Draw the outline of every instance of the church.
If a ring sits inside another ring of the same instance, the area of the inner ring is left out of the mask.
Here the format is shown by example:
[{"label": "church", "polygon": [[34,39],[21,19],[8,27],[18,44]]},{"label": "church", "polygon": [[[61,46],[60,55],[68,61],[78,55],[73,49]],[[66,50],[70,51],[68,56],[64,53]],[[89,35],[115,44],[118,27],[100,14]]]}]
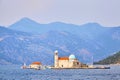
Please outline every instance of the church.
[{"label": "church", "polygon": [[54,68],[81,68],[85,67],[83,68],[88,67],[87,65],[82,63],[77,60],[79,59],[76,59],[75,55],[72,54],[68,57],[59,57],[58,55],[58,51],[55,51],[54,54]]}]

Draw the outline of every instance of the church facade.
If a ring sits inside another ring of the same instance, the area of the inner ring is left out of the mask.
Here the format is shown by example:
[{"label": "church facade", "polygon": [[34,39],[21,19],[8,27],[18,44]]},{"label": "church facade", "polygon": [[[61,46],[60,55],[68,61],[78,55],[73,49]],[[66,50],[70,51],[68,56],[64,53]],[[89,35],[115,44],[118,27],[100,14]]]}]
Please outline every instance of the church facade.
[{"label": "church facade", "polygon": [[76,59],[75,55],[72,54],[68,57],[59,57],[58,55],[58,51],[55,51],[54,54],[54,68],[79,68],[86,67],[88,66],[78,61],[78,59]]}]

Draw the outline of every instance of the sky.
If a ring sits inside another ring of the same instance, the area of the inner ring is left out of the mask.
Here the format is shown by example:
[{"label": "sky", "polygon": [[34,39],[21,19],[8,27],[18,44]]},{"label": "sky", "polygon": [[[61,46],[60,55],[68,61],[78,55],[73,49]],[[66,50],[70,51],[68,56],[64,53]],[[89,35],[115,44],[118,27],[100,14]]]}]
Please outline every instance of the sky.
[{"label": "sky", "polygon": [[27,17],[31,19],[36,21],[37,22],[44,24],[54,22],[62,22],[74,24],[80,25],[82,24],[96,22],[94,23],[98,23],[104,26],[110,27],[115,26],[120,26],[120,0],[0,0],[0,25],[3,26],[8,26],[25,17]]}]

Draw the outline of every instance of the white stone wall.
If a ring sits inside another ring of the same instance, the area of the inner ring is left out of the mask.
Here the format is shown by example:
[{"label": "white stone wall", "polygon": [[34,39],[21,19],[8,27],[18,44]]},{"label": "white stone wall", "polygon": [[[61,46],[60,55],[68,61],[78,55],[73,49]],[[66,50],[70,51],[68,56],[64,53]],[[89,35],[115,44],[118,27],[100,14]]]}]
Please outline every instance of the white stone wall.
[{"label": "white stone wall", "polygon": [[[81,65],[78,60],[59,60],[59,68],[76,68],[81,67]],[[78,65],[78,63],[79,63],[79,64]]]},{"label": "white stone wall", "polygon": [[59,60],[59,67],[62,68],[68,68],[69,66],[69,60]]},{"label": "white stone wall", "polygon": [[30,67],[31,68],[35,69],[39,69],[41,66],[42,65],[31,64]]},{"label": "white stone wall", "polygon": [[73,66],[73,61],[69,60],[69,68],[72,68]]}]

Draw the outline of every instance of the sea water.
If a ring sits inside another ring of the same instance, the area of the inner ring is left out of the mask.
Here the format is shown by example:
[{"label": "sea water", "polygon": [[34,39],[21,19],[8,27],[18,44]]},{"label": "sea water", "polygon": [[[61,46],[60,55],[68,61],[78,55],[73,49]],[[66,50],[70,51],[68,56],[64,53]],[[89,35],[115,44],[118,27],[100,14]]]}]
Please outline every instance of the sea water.
[{"label": "sea water", "polygon": [[61,69],[57,70],[53,69],[40,70],[28,69],[21,69],[20,66],[16,65],[0,65],[0,80],[120,80],[120,66],[109,66],[112,68],[108,69]]}]

